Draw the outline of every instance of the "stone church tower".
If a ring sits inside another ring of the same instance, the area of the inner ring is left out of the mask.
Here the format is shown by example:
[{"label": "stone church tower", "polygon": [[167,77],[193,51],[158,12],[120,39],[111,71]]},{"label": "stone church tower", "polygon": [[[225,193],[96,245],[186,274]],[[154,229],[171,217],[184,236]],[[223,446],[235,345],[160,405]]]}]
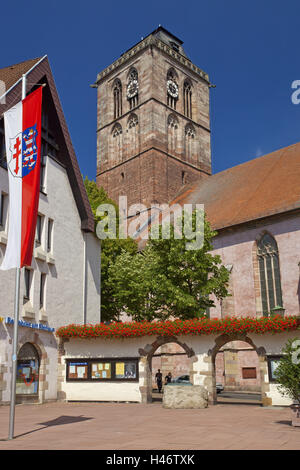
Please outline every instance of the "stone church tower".
[{"label": "stone church tower", "polygon": [[123,54],[111,65],[98,74],[96,83],[97,91],[97,184],[104,187],[110,197],[117,202],[120,195],[126,195],[128,199],[128,206],[135,203],[145,204],[147,208],[154,204],[169,203],[184,184],[190,183],[211,174],[209,103],[209,76],[191,62],[184,52],[181,41],[162,27],[160,27]]}]

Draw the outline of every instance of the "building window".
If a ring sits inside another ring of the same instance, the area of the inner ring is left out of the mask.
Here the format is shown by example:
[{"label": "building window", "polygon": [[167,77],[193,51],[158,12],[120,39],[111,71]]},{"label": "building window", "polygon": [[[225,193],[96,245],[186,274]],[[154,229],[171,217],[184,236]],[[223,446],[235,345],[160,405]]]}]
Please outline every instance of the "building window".
[{"label": "building window", "polygon": [[127,98],[129,102],[129,104],[130,110],[137,106],[139,101],[139,90],[138,73],[136,69],[135,68],[131,68],[129,74],[128,73],[127,92]]},{"label": "building window", "polygon": [[183,90],[184,109],[184,113],[188,118],[192,118],[192,88],[191,84],[187,79],[184,83]]},{"label": "building window", "polygon": [[116,80],[115,80],[113,88],[114,106],[114,119],[116,119],[122,115],[122,85],[120,80],[118,79]]},{"label": "building window", "polygon": [[245,379],[256,379],[257,375],[256,371],[256,367],[242,367],[242,378]]},{"label": "building window", "polygon": [[41,149],[41,160],[40,183],[40,189],[43,193],[45,190],[45,183],[46,161],[46,157],[50,156],[56,159],[58,157],[59,147],[56,141],[52,131],[49,122],[49,118],[48,114],[45,109],[42,109],[42,117],[41,126],[42,130]]},{"label": "building window", "polygon": [[35,237],[36,246],[37,246],[41,245],[42,239],[43,220],[43,215],[42,217],[39,213],[37,216],[36,233],[36,239]]},{"label": "building window", "polygon": [[30,296],[32,279],[32,270],[25,268],[24,271],[25,290],[24,291],[24,300],[25,302],[30,300]]},{"label": "building window", "polygon": [[257,254],[259,266],[261,299],[262,303],[262,311],[264,316],[268,316],[275,307],[283,307],[280,275],[279,256],[277,244],[274,238],[269,234],[267,233],[262,236],[257,245]]},{"label": "building window", "polygon": [[195,153],[194,151],[195,133],[194,127],[190,124],[188,124],[185,128],[185,156],[187,160],[192,161]]},{"label": "building window", "polygon": [[7,216],[8,210],[8,195],[4,193],[1,193],[0,200],[0,226],[4,231],[6,227]]},{"label": "building window", "polygon": [[118,123],[113,127],[112,134],[112,160],[116,163],[120,162],[122,159],[122,146],[123,148],[122,142],[123,144],[122,135],[122,129],[121,125]]},{"label": "building window", "polygon": [[45,308],[45,288],[46,278],[46,274],[42,273],[41,272],[40,285],[40,309]]},{"label": "building window", "polygon": [[6,169],[7,169],[7,164],[6,153],[5,144],[4,127],[4,123],[3,119],[1,120],[0,121],[0,166]]},{"label": "building window", "polygon": [[47,252],[52,252],[53,242],[53,220],[49,218],[48,221],[47,239]]},{"label": "building window", "polygon": [[138,118],[136,114],[131,114],[129,117],[127,127],[127,134],[126,136],[127,142],[126,149],[127,147],[128,157],[135,156],[138,152]]},{"label": "building window", "polygon": [[282,356],[280,355],[276,355],[272,356],[267,356],[268,368],[269,378],[269,382],[276,382],[276,369],[279,363],[279,362],[282,358]]},{"label": "building window", "polygon": [[179,150],[177,148],[178,144],[177,139],[178,141],[178,126],[179,126],[177,117],[172,114],[168,117],[168,153],[174,153]]},{"label": "building window", "polygon": [[88,381],[93,382],[97,381],[102,382],[112,381],[116,382],[127,381],[139,381],[138,370],[138,358],[102,358],[100,359],[90,359],[86,361],[82,361],[81,359],[67,359],[67,381]]},{"label": "building window", "polygon": [[40,190],[41,192],[45,192],[45,184],[46,166],[46,155],[43,155],[42,153],[41,157],[40,174]]}]

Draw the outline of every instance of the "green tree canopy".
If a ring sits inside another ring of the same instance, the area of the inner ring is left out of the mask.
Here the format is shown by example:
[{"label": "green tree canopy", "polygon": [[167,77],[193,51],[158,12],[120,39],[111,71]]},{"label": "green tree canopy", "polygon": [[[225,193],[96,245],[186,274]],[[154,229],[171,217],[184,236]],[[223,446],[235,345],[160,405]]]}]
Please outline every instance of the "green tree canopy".
[{"label": "green tree canopy", "polygon": [[278,364],[274,373],[276,379],[279,384],[279,390],[282,395],[285,395],[294,400],[300,403],[300,338],[289,339],[282,351],[283,355]]},{"label": "green tree canopy", "polygon": [[[131,256],[123,251],[109,268],[109,277],[112,283],[114,291],[114,297],[119,309],[122,309],[136,321],[160,319],[165,320],[172,318],[188,319],[203,316],[207,308],[214,306],[214,301],[209,297],[213,294],[216,298],[220,299],[228,295],[227,286],[229,274],[226,268],[222,266],[220,256],[210,254],[212,247],[212,239],[216,234],[210,227],[208,222],[204,217],[204,239],[202,248],[188,250],[186,247],[189,240],[183,235],[182,239],[177,239],[173,225],[170,226],[170,237],[166,239],[161,238],[163,227],[159,226],[159,239],[150,239],[144,251]],[[194,231],[196,213],[194,213],[192,220]]]},{"label": "green tree canopy", "polygon": [[[121,239],[117,238],[113,239],[108,238],[101,241],[101,321],[108,321],[113,320],[118,321],[123,308],[119,308],[114,295],[115,289],[109,275],[109,268],[114,265],[118,257],[122,253],[126,253],[130,256],[137,253],[137,244],[132,238]],[[98,207],[103,204],[111,204],[115,209],[117,224],[117,236],[119,228],[118,220],[119,212],[117,204],[109,198],[102,187],[98,188],[96,182],[90,180],[86,177],[84,182],[87,193],[95,219],[95,232],[98,223],[102,218],[96,214]]]}]

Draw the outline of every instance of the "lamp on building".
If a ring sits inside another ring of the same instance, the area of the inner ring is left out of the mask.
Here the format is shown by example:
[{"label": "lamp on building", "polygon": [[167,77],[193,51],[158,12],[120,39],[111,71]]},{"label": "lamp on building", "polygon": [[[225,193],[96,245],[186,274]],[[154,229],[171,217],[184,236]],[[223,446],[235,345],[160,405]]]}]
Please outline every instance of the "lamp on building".
[{"label": "lamp on building", "polygon": [[284,315],[285,309],[281,306],[276,306],[271,310],[271,314],[272,316],[277,315],[279,315],[283,317],[284,317]]}]

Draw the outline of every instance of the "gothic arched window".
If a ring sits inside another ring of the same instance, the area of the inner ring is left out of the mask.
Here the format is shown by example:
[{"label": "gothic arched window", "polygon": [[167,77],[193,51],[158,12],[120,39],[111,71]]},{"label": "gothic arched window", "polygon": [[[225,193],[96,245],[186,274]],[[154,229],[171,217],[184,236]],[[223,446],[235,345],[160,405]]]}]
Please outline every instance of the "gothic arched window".
[{"label": "gothic arched window", "polygon": [[187,124],[185,128],[185,155],[187,160],[193,160],[195,152],[194,149],[195,135],[195,131],[194,127],[191,124]]},{"label": "gothic arched window", "polygon": [[184,109],[184,113],[187,117],[192,118],[192,86],[190,82],[191,81],[185,80],[183,88],[183,93]]},{"label": "gothic arched window", "polygon": [[282,307],[282,296],[280,276],[279,255],[277,244],[275,239],[270,234],[265,233],[257,243],[257,254],[259,267],[262,310],[264,315],[268,315],[274,308],[278,306]]},{"label": "gothic arched window", "polygon": [[118,79],[116,80],[115,80],[113,88],[114,104],[114,119],[116,119],[122,115],[122,85],[120,80]]},{"label": "gothic arched window", "polygon": [[121,125],[118,123],[113,127],[112,134],[112,160],[117,163],[121,161],[122,159],[122,143],[123,145],[122,136],[122,129]]},{"label": "gothic arched window", "polygon": [[127,98],[129,102],[130,108],[131,109],[132,109],[138,105],[139,88],[138,77],[138,73],[136,69],[135,68],[131,68],[128,75],[127,90]]},{"label": "gothic arched window", "polygon": [[138,118],[136,114],[131,114],[129,117],[127,125],[127,144],[128,156],[132,156],[137,154],[138,152]]},{"label": "gothic arched window", "polygon": [[178,137],[177,135],[178,131],[178,120],[176,116],[172,114],[168,117],[168,152],[174,153],[177,150],[178,142],[177,143]]},{"label": "gothic arched window", "polygon": [[175,69],[170,69],[167,74],[167,104],[174,109],[176,109],[176,105],[178,98],[179,95],[178,90],[177,79],[176,81],[177,76],[174,70]]}]

